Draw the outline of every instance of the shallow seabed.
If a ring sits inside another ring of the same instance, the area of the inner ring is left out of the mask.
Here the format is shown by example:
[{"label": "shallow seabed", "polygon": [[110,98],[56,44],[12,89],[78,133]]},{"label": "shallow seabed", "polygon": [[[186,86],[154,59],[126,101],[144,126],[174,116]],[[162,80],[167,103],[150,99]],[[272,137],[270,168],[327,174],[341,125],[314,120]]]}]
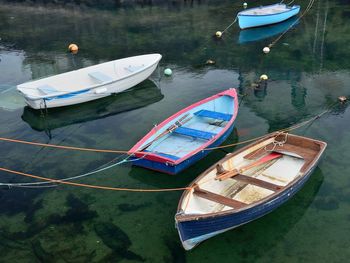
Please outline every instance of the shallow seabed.
[{"label": "shallow seabed", "polygon": [[[311,11],[280,40],[268,55],[261,53],[262,48],[272,42],[291,23],[248,31],[240,31],[237,25],[232,26],[219,42],[211,35],[231,24],[242,3],[227,1],[172,1],[152,4],[144,2],[102,9],[73,6],[59,7],[35,5],[0,4],[0,137],[12,138],[53,144],[104,149],[128,150],[153,126],[183,107],[223,90],[233,87],[238,88],[241,102],[235,130],[224,144],[240,142],[307,120],[326,110],[342,95],[349,96],[350,68],[350,7],[346,1],[326,1],[316,0]],[[174,216],[181,192],[149,193],[115,192],[66,186],[44,188],[9,188],[4,186],[0,190],[0,248],[1,262],[285,262],[346,262],[350,255],[350,185],[348,164],[350,156],[350,112],[347,104],[338,105],[319,119],[293,132],[326,141],[328,147],[320,164],[303,189],[287,203],[267,216],[243,226],[210,239],[189,252],[183,250],[174,226]],[[159,70],[152,75],[152,82],[147,80],[128,92],[97,101],[65,108],[40,112],[28,109],[14,87],[20,83],[110,60],[144,53],[159,53],[163,55]],[[112,154],[82,152],[0,142],[1,167],[52,178],[65,178],[91,171],[111,161],[121,160],[124,156]],[[184,187],[199,174],[230,151],[238,148],[232,147],[214,152],[177,176],[170,176],[131,166],[127,164],[78,180],[83,183],[108,186],[149,189]],[[21,176],[0,172],[1,183],[34,182]],[[266,89],[256,91],[252,86],[262,73],[270,77]],[[80,50],[75,56],[66,52],[67,45],[73,42],[79,44]],[[168,67],[174,71],[171,77],[163,76],[162,71]],[[252,1],[249,6],[267,4],[267,1]],[[208,59],[215,60],[215,65],[204,65]],[[305,9],[309,1],[297,1]]]}]

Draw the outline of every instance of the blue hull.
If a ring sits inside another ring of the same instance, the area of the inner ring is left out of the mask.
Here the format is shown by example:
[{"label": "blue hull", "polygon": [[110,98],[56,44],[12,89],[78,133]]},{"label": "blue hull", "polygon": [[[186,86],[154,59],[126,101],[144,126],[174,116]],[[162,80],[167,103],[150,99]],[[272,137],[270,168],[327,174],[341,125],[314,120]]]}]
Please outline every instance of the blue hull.
[{"label": "blue hull", "polygon": [[[133,157],[129,159],[132,160],[133,165],[135,165],[140,166],[145,168],[162,172],[169,174],[176,174],[180,172],[190,166],[210,153],[212,151],[206,150],[205,151],[201,151],[189,158],[177,165],[170,165],[166,163],[153,161],[145,159],[140,159]],[[215,147],[223,143],[231,133],[234,127],[234,123],[220,138],[211,144],[208,148]]]},{"label": "blue hull", "polygon": [[277,196],[273,199],[261,204],[240,212],[229,214],[213,216],[214,217],[203,219],[199,217],[198,220],[194,220],[181,222],[177,222],[176,226],[178,230],[183,246],[187,249],[191,249],[199,243],[209,238],[226,231],[237,227],[259,218],[279,207],[287,201],[302,188],[310,176],[317,164],[315,164],[314,168],[313,168],[297,182],[284,190]]},{"label": "blue hull", "polygon": [[294,6],[289,9],[289,10],[284,12],[271,14],[263,15],[252,15],[242,14],[240,13],[236,16],[238,16],[239,27],[242,29],[257,27],[274,24],[284,21],[298,14],[300,10],[300,6]]},{"label": "blue hull", "polygon": [[249,29],[240,31],[239,36],[238,43],[241,44],[258,41],[277,35],[282,33],[292,27],[296,26],[299,22],[297,17],[293,17],[281,23],[280,23],[268,26],[256,28]]}]

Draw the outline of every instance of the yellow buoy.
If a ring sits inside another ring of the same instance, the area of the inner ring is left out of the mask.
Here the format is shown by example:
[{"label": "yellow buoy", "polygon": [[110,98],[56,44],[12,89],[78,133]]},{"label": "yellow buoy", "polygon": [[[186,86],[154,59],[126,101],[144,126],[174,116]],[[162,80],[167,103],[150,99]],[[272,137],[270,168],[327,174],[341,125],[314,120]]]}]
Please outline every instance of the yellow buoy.
[{"label": "yellow buoy", "polygon": [[247,3],[245,1],[243,4],[243,8],[246,9],[247,7]]},{"label": "yellow buoy", "polygon": [[216,37],[220,38],[222,36],[222,32],[221,31],[217,31],[215,35],[216,35]]},{"label": "yellow buoy", "polygon": [[268,47],[264,47],[263,50],[264,53],[266,54],[270,52],[270,48]]},{"label": "yellow buoy", "polygon": [[260,80],[266,81],[267,79],[268,81],[268,76],[265,74],[264,74],[260,76]]},{"label": "yellow buoy", "polygon": [[73,53],[77,53],[79,48],[78,47],[76,44],[71,44],[68,46],[68,50]]}]

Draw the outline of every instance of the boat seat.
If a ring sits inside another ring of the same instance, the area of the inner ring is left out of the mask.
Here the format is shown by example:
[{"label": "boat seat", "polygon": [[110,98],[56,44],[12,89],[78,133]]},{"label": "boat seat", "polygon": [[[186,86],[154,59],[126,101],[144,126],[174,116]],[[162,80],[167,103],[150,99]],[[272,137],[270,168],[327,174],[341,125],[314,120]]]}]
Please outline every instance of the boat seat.
[{"label": "boat seat", "polygon": [[88,73],[88,75],[98,82],[101,83],[109,82],[113,81],[113,79],[107,75],[104,74],[104,73],[97,71],[96,72],[92,72]]},{"label": "boat seat", "polygon": [[280,190],[283,188],[282,186],[267,182],[267,181],[262,180],[249,176],[248,176],[241,174],[237,174],[236,176],[232,177],[232,179],[256,186],[270,190],[275,192]]},{"label": "boat seat", "polygon": [[178,127],[172,132],[178,134],[192,137],[197,138],[208,140],[212,139],[216,134],[214,133],[198,130],[190,128],[182,127]]},{"label": "boat seat", "polygon": [[55,93],[62,92],[49,85],[43,85],[36,88],[42,93],[46,95],[47,95]]},{"label": "boat seat", "polygon": [[229,121],[232,117],[232,114],[228,114],[214,111],[205,110],[201,110],[194,113],[196,116],[217,119],[225,121]]},{"label": "boat seat", "polygon": [[247,204],[218,194],[205,190],[196,186],[194,189],[193,194],[197,196],[223,205],[228,206],[235,209],[238,209],[246,206]]},{"label": "boat seat", "polygon": [[130,66],[123,68],[126,70],[130,72],[131,73],[138,71],[143,68],[144,68],[144,65],[140,66],[131,66],[130,64]]}]

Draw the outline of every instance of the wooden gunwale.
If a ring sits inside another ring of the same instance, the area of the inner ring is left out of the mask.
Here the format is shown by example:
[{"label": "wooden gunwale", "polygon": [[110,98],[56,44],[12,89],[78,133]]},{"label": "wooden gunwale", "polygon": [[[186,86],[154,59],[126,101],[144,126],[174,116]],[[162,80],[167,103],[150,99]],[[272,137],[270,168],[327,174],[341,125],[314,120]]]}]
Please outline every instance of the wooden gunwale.
[{"label": "wooden gunwale", "polygon": [[[189,194],[191,190],[184,191],[179,201],[178,206],[177,213],[175,217],[178,222],[182,222],[187,221],[203,219],[237,213],[243,210],[245,210],[271,200],[284,191],[292,187],[304,176],[310,171],[320,158],[327,144],[324,142],[300,136],[296,135],[288,134],[288,141],[282,146],[276,146],[275,150],[290,152],[298,154],[305,159],[305,162],[297,176],[288,184],[272,194],[257,201],[240,208],[202,214],[191,214],[187,215],[182,212],[181,208],[184,198]],[[189,186],[194,188],[198,181],[204,177],[218,166],[235,156],[246,150],[274,137],[277,138],[281,133],[272,133],[252,144],[246,146],[233,153],[229,154],[217,163],[214,164],[193,181]],[[307,146],[309,149],[302,148]],[[297,153],[296,150],[300,150]]]}]

